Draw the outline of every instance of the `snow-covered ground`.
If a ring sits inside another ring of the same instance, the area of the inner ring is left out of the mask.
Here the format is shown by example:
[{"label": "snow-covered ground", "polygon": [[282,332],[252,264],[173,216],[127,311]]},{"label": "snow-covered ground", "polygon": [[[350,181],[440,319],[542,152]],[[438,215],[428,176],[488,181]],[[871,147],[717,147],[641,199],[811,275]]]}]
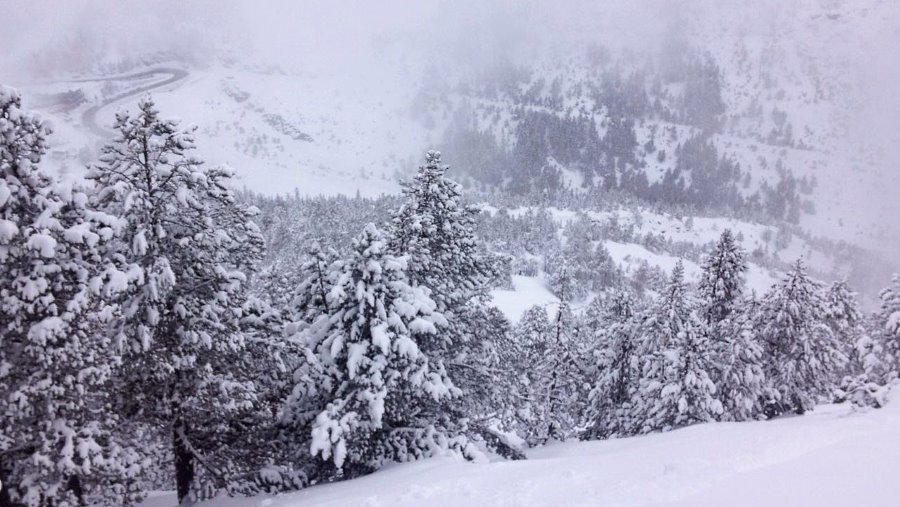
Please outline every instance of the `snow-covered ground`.
[{"label": "snow-covered ground", "polygon": [[[216,500],[204,506],[262,507],[487,506],[796,506],[896,506],[900,500],[900,481],[895,480],[900,464],[900,400],[894,392],[895,402],[880,410],[854,411],[846,405],[825,405],[804,416],[749,423],[717,423],[698,425],[662,434],[607,441],[562,443],[531,451],[527,461],[500,461],[476,465],[448,457],[392,466],[364,478],[316,487],[283,496]],[[144,507],[174,506],[172,495],[161,495],[148,500]]]},{"label": "snow-covered ground", "polygon": [[512,279],[514,290],[499,289],[491,292],[493,304],[512,322],[518,322],[527,310],[533,306],[550,306],[558,303],[559,299],[548,290],[542,278],[513,275]]}]

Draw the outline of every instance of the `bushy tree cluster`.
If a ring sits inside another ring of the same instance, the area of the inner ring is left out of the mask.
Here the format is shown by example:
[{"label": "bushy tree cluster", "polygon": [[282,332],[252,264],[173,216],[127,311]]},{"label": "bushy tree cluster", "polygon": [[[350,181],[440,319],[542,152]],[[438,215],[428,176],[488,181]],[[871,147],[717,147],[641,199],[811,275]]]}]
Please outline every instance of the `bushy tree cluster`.
[{"label": "bushy tree cluster", "polygon": [[855,296],[842,281],[827,288],[810,278],[801,260],[758,301],[744,294],[746,255],[731,232],[726,230],[703,264],[698,285],[691,291],[685,282],[682,264],[677,265],[665,289],[650,304],[636,304],[630,296],[617,291],[599,296],[585,311],[583,331],[594,338],[586,345],[593,350],[594,366],[586,370],[593,379],[585,414],[585,438],[605,438],[667,429],[710,420],[737,421],[772,417],[789,412],[801,413],[812,408],[816,403],[837,396],[838,401],[849,400],[858,405],[882,406],[887,385],[897,376],[890,353],[897,312],[894,288],[882,292],[883,309],[870,327],[857,310]]}]

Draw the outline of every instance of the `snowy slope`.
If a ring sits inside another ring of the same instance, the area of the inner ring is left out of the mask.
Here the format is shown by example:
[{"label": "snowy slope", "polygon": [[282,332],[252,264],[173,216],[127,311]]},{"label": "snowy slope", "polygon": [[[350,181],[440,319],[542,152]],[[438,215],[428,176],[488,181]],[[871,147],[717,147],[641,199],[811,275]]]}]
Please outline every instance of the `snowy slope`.
[{"label": "snowy slope", "polygon": [[[824,405],[804,416],[762,422],[702,424],[667,433],[609,441],[564,443],[534,450],[527,461],[503,461],[475,464],[444,458],[391,466],[370,476],[342,483],[318,486],[276,498],[228,499],[204,504],[243,507],[351,507],[562,506],[748,506],[767,505],[816,506],[895,506],[900,495],[900,484],[894,475],[900,464],[900,399],[882,409],[854,414],[847,406]],[[145,507],[174,506],[170,495],[147,500]]]},{"label": "snowy slope", "polygon": [[[94,148],[105,139],[101,129],[108,129],[118,112],[134,109],[139,97],[148,90],[165,116],[177,118],[198,128],[196,135],[199,154],[211,165],[228,164],[236,170],[239,185],[268,195],[298,192],[306,195],[359,193],[369,196],[398,191],[396,172],[411,169],[429,145],[429,134],[410,118],[411,91],[415,86],[378,81],[367,82],[331,76],[223,65],[204,68],[187,68],[174,65],[135,70],[139,73],[170,69],[186,75],[167,85],[164,72],[149,79],[119,79],[115,76],[92,76],[89,80],[68,78],[50,83],[21,86],[26,97],[50,97],[43,100],[33,100],[29,106],[38,107],[53,125],[57,135],[50,137],[56,154],[50,161],[61,171],[81,174],[82,168],[71,163],[72,159],[91,160],[84,147]],[[51,98],[63,92],[81,92],[85,100],[79,104],[61,104]]]}]

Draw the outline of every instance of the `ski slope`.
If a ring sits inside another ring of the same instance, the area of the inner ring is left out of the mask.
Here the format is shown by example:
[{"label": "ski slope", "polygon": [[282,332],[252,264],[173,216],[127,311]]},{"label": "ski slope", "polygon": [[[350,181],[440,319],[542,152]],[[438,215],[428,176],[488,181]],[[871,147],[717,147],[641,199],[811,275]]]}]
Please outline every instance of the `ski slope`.
[{"label": "ski slope", "polygon": [[[237,507],[453,507],[490,506],[494,507],[581,506],[811,506],[896,506],[900,501],[900,484],[895,475],[900,466],[900,399],[879,410],[854,411],[847,405],[823,405],[807,415],[760,422],[703,424],[661,434],[606,441],[560,443],[531,451],[527,461],[502,461],[474,464],[447,457],[391,466],[372,475],[350,481],[312,487],[299,492],[272,497],[218,499],[201,505]],[[175,506],[174,498],[168,493],[146,500],[144,507]]]}]

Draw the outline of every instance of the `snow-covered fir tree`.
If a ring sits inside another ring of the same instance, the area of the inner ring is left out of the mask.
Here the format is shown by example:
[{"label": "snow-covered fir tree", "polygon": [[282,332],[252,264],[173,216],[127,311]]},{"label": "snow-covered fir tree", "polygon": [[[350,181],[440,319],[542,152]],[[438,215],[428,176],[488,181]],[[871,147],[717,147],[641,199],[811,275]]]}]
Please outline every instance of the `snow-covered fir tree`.
[{"label": "snow-covered fir tree", "polygon": [[597,315],[588,330],[594,333],[593,353],[596,367],[594,373],[596,377],[589,394],[588,423],[587,438],[599,439],[630,435],[635,429],[633,401],[639,375],[638,340],[634,298],[627,291],[617,290],[608,295],[600,296],[595,299]]},{"label": "snow-covered fir tree", "polygon": [[545,268],[547,272],[547,284],[552,293],[558,297],[562,302],[570,302],[579,300],[585,297],[587,293],[586,284],[579,280],[576,270],[571,259],[563,252],[556,252],[550,256],[547,260]]},{"label": "snow-covered fir tree", "polygon": [[111,326],[124,360],[116,380],[120,394],[117,407],[135,425],[167,431],[175,470],[174,476],[179,502],[208,497],[221,488],[235,489],[234,477],[249,473],[239,442],[246,441],[258,415],[251,360],[241,322],[249,273],[262,255],[263,243],[250,210],[237,204],[229,185],[232,174],[230,168],[205,168],[192,153],[194,149],[192,130],[184,130],[174,121],[162,119],[149,96],[140,100],[136,114],[117,114],[114,140],[102,150],[101,163],[91,168],[87,177],[96,185],[93,201],[98,208],[127,222],[118,237],[118,246],[107,254],[132,276],[129,290],[121,300],[122,316]]},{"label": "snow-covered fir tree", "polygon": [[561,303],[551,324],[551,341],[548,353],[537,365],[538,371],[544,381],[539,392],[544,400],[545,412],[546,439],[564,440],[573,435],[583,416],[587,385],[584,376],[585,367],[583,357],[582,338],[578,320],[569,305]]},{"label": "snow-covered fir tree", "polygon": [[717,386],[718,397],[723,406],[723,411],[720,415],[720,420],[735,421],[751,420],[761,417],[766,401],[776,397],[766,378],[764,367],[765,355],[763,344],[758,339],[756,314],[758,307],[758,302],[752,299],[744,299],[742,304],[727,318],[716,325],[716,341],[712,343],[714,366],[714,381]]},{"label": "snow-covered fir tree", "polygon": [[289,317],[295,328],[291,332],[295,332],[310,324],[320,315],[328,312],[327,294],[334,282],[331,278],[341,269],[334,263],[339,263],[338,254],[332,249],[323,248],[318,241],[313,241],[308,247],[306,261],[302,263],[298,271],[299,284],[296,288],[288,309]]},{"label": "snow-covered fir tree", "polygon": [[761,301],[755,324],[765,351],[765,371],[769,384],[779,393],[779,400],[771,402],[766,408],[768,415],[790,412],[802,413],[812,408],[820,396],[827,395],[834,386],[834,374],[842,367],[846,359],[840,342],[826,322],[828,311],[821,285],[809,276],[802,260],[798,259],[780,283],[774,286]]},{"label": "snow-covered fir tree", "polygon": [[705,260],[702,267],[701,279],[697,287],[700,306],[698,311],[706,323],[710,325],[720,322],[728,318],[740,302],[744,289],[746,273],[748,269],[746,255],[735,240],[731,231],[726,229],[721,235],[712,252]]},{"label": "snow-covered fir tree", "polygon": [[763,396],[766,384],[762,367],[763,353],[761,345],[757,342],[753,327],[753,313],[756,303],[742,299],[747,269],[746,253],[739,246],[730,230],[726,229],[722,234],[713,251],[704,261],[698,286],[698,312],[703,324],[702,332],[706,333],[714,366],[710,374],[717,387],[718,397],[723,406],[722,420],[743,420],[755,417],[760,411],[759,399]]},{"label": "snow-covered fir tree", "polygon": [[551,290],[555,293],[560,286],[554,283],[558,278],[560,268],[565,270],[569,279],[572,300],[581,300],[589,292],[598,292],[615,286],[620,282],[621,272],[602,242],[595,245],[596,230],[589,217],[580,213],[577,218],[567,224],[564,231],[565,241],[562,247],[547,258],[546,269]]},{"label": "snow-covered fir tree", "polygon": [[524,366],[527,385],[523,395],[527,401],[521,406],[526,441],[533,445],[542,444],[551,439],[564,440],[574,434],[582,419],[587,391],[579,322],[569,306],[563,302],[558,309],[552,319],[548,319],[545,308],[535,306],[526,313],[517,331],[517,338],[523,346],[524,357],[529,358]]},{"label": "snow-covered fir tree", "polygon": [[406,258],[391,256],[385,237],[371,223],[354,242],[353,257],[340,266],[326,298],[327,312],[320,315],[301,335],[322,365],[325,376],[318,381],[328,403],[316,417],[311,429],[311,453],[332,463],[338,475],[350,477],[375,470],[388,462],[418,459],[451,449],[468,456],[477,453],[465,439],[449,432],[444,408],[448,400],[461,394],[448,377],[440,359],[428,357],[422,344],[440,339],[447,327],[447,320],[438,312],[425,287],[410,285],[406,273]]},{"label": "snow-covered fir tree", "polygon": [[826,295],[827,314],[826,321],[838,339],[847,358],[846,366],[840,370],[836,380],[840,383],[835,395],[835,401],[839,402],[848,401],[857,406],[872,406],[879,408],[885,404],[889,385],[898,375],[892,370],[885,350],[883,336],[879,329],[877,314],[874,319],[865,319],[859,309],[855,294],[847,286],[845,281],[833,282]]},{"label": "snow-covered fir tree", "polygon": [[847,359],[845,367],[835,372],[835,381],[839,381],[847,374],[859,374],[862,369],[862,360],[857,355],[857,343],[864,333],[862,316],[857,303],[856,294],[850,290],[846,282],[842,280],[832,283],[824,295],[825,301],[825,320],[839,342]]},{"label": "snow-covered fir tree", "polygon": [[[407,272],[411,286],[428,287],[438,312],[444,314],[448,322],[448,330],[420,344],[423,351],[430,357],[443,363],[454,384],[464,395],[448,406],[449,416],[458,420],[471,418],[484,421],[495,411],[497,396],[508,377],[497,369],[497,357],[494,353],[506,337],[506,322],[487,309],[489,283],[499,277],[493,270],[498,266],[480,246],[475,235],[475,220],[479,210],[463,202],[461,185],[445,177],[448,166],[442,163],[440,152],[428,151],[424,164],[410,182],[404,183],[402,207],[393,214],[390,230],[390,248],[393,253],[407,257]],[[481,424],[472,426],[474,433],[484,433]]]},{"label": "snow-covered fir tree", "polygon": [[40,119],[21,109],[21,99],[15,91],[0,86],[0,429],[0,505],[77,506],[98,502],[130,505],[139,496],[130,486],[139,467],[129,449],[121,447],[114,434],[118,417],[107,409],[107,384],[118,359],[112,343],[100,330],[116,312],[111,297],[124,288],[125,275],[101,259],[101,249],[119,223],[113,218],[86,208],[86,194],[76,188],[60,186],[38,168],[46,149],[45,138],[49,131]]},{"label": "snow-covered fir tree", "polygon": [[674,268],[670,281],[664,292],[644,320],[641,331],[641,376],[636,397],[636,412],[642,420],[641,432],[671,429],[691,424],[710,421],[722,413],[722,406],[716,395],[716,387],[710,377],[713,366],[709,342],[691,305],[685,281],[683,264],[680,260]]},{"label": "snow-covered fir tree", "polygon": [[879,334],[883,336],[884,345],[887,350],[892,366],[896,371],[900,371],[900,274],[896,274],[892,276],[891,284],[880,292],[880,308],[876,317],[876,321]]},{"label": "snow-covered fir tree", "polygon": [[455,311],[473,301],[486,298],[487,282],[492,275],[478,248],[478,244],[474,234],[475,218],[479,212],[477,208],[463,203],[461,185],[445,177],[448,166],[442,163],[440,151],[429,151],[426,155],[426,162],[410,182],[406,182],[403,189],[404,203],[393,216],[390,233],[391,250],[408,256],[408,275],[412,285],[421,285],[429,288],[440,312]]}]

